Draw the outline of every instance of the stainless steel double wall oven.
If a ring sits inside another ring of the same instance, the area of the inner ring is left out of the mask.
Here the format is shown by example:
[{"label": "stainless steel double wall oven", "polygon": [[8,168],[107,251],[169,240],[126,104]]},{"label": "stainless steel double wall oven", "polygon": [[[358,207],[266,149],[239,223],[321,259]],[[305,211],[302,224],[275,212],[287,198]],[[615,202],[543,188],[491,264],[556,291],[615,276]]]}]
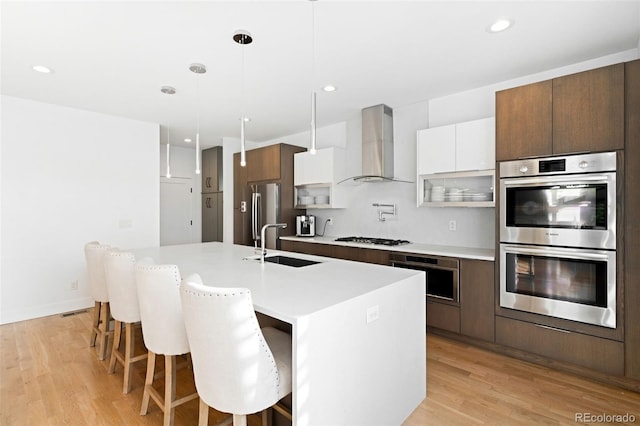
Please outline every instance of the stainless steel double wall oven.
[{"label": "stainless steel double wall oven", "polygon": [[500,163],[500,307],[507,308],[616,329],[616,152],[508,161]]}]

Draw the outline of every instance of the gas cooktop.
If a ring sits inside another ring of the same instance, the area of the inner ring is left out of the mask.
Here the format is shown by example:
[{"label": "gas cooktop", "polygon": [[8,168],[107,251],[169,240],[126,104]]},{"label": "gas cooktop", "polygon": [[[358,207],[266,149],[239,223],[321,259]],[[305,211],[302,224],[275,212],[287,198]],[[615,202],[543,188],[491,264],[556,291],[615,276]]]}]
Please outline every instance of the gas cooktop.
[{"label": "gas cooktop", "polygon": [[361,237],[352,236],[348,237],[343,237],[335,239],[335,241],[340,242],[352,242],[364,244],[384,245],[391,246],[395,246],[399,245],[410,244],[410,241],[404,240],[385,239],[381,238],[367,237]]}]

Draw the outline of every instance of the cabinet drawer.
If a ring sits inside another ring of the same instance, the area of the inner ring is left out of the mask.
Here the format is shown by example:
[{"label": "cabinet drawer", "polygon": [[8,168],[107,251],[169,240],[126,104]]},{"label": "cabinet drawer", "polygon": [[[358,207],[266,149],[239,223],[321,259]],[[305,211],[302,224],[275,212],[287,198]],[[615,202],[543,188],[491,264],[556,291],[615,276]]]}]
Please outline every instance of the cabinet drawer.
[{"label": "cabinet drawer", "polygon": [[496,316],[496,343],[544,356],[552,359],[585,367],[608,374],[620,376],[624,374],[624,343],[583,334],[545,327],[530,323]]},{"label": "cabinet drawer", "polygon": [[427,301],[426,308],[427,316],[426,320],[427,326],[434,327],[453,332],[460,333],[460,314],[459,307],[441,303]]}]

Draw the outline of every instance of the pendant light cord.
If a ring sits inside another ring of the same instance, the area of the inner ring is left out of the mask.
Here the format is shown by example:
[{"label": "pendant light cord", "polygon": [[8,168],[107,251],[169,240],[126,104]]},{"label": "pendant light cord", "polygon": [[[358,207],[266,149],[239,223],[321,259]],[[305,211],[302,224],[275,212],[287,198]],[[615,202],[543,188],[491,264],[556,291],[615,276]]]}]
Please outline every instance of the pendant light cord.
[{"label": "pendant light cord", "polygon": [[315,80],[315,0],[311,0],[311,39],[312,43],[311,56],[311,110],[310,133],[310,154],[316,154],[316,103]]}]

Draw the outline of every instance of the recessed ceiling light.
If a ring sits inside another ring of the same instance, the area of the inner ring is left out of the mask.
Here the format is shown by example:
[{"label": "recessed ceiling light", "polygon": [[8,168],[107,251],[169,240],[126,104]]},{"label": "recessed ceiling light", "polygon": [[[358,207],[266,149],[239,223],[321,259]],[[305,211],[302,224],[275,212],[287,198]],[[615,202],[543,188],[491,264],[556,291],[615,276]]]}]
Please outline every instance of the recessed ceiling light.
[{"label": "recessed ceiling light", "polygon": [[488,29],[489,32],[494,33],[500,32],[505,30],[509,28],[513,25],[513,21],[509,19],[505,18],[500,18],[495,21]]},{"label": "recessed ceiling light", "polygon": [[330,85],[326,85],[323,87],[323,91],[328,92],[333,92],[337,90],[337,88],[333,85],[332,85],[328,84]]},{"label": "recessed ceiling light", "polygon": [[174,87],[168,86],[162,86],[160,90],[162,93],[166,94],[171,95],[176,93],[176,89]]},{"label": "recessed ceiling light", "polygon": [[45,73],[47,74],[52,72],[53,71],[49,68],[45,66],[41,65],[35,65],[37,66],[33,66],[33,70],[34,70],[41,73]]},{"label": "recessed ceiling light", "polygon": [[185,138],[184,141],[184,142],[189,143],[193,141],[189,138]]},{"label": "recessed ceiling light", "polygon": [[[251,118],[249,117],[244,117],[244,122],[250,122],[251,120]],[[242,120],[242,118],[239,118],[239,120]]]}]

